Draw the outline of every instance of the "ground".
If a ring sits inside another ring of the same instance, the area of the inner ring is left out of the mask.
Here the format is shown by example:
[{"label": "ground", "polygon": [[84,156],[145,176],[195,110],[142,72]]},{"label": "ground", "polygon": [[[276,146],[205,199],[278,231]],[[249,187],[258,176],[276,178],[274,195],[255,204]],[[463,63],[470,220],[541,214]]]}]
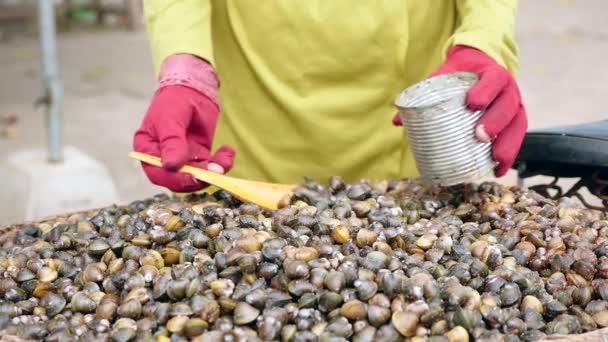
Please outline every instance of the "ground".
[{"label": "ground", "polygon": [[[128,32],[116,30],[97,30],[61,33],[58,47],[62,77],[65,88],[65,144],[73,146],[106,165],[117,189],[117,202],[124,203],[160,192],[163,189],[150,185],[137,164],[125,158],[131,147],[132,134],[143,116],[154,88],[151,60],[144,31]],[[517,39],[520,47],[521,65],[518,78],[529,117],[530,128],[587,122],[606,118],[605,99],[605,86],[608,82],[608,68],[604,68],[605,57],[608,53],[608,28],[605,24],[605,14],[608,10],[608,3],[604,0],[567,1],[549,0],[521,1],[517,25]],[[34,103],[41,94],[38,43],[35,38],[20,38],[0,43],[0,115],[16,112],[18,119],[14,138],[0,137],[0,226],[24,220],[29,193],[33,191],[26,176],[8,163],[9,156],[18,151],[34,148],[45,148],[46,133],[43,109],[35,109]],[[500,182],[514,184],[516,177],[511,173]]]}]

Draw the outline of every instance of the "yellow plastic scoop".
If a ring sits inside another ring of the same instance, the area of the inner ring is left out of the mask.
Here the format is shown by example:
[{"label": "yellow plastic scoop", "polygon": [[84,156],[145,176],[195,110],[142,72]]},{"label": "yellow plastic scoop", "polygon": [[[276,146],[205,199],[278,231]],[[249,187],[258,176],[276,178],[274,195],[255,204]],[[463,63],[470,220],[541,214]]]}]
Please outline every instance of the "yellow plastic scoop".
[{"label": "yellow plastic scoop", "polygon": [[[277,209],[288,202],[296,185],[278,184],[253,181],[231,177],[219,174],[203,169],[187,165],[184,165],[179,171],[191,174],[197,179],[204,182],[218,187],[230,193],[234,196],[242,201],[246,201],[254,203],[266,209]],[[138,152],[130,152],[129,157],[149,164],[161,167],[162,163],[159,157],[154,156]]]}]

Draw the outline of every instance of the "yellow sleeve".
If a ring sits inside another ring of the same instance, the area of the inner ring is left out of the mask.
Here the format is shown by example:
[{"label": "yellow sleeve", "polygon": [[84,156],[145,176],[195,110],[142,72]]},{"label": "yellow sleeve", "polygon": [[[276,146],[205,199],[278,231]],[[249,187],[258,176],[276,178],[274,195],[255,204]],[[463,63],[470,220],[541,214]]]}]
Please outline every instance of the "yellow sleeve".
[{"label": "yellow sleeve", "polygon": [[515,20],[518,4],[518,0],[455,0],[459,17],[457,28],[449,40],[445,50],[454,45],[467,45],[483,51],[492,57],[500,64],[509,70],[512,74],[516,74],[518,67],[518,49],[514,39],[515,33]]},{"label": "yellow sleeve", "polygon": [[214,65],[211,33],[211,0],[144,0],[144,13],[147,32],[155,68],[155,75],[159,74],[160,66],[165,59],[173,54],[184,53],[195,55]]}]

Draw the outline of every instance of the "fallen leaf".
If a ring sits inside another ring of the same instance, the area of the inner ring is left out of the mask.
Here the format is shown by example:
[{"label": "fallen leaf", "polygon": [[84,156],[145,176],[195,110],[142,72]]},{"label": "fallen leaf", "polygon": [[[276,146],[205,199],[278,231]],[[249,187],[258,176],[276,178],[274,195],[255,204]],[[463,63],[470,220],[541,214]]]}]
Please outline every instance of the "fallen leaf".
[{"label": "fallen leaf", "polygon": [[539,75],[543,75],[545,71],[545,67],[544,64],[537,64],[535,67],[535,72],[539,74]]},{"label": "fallen leaf", "polygon": [[136,81],[138,77],[137,76],[135,73],[131,72],[130,71],[127,75],[127,79],[130,81]]},{"label": "fallen leaf", "polygon": [[3,137],[9,139],[13,139],[17,137],[21,134],[21,130],[19,128],[15,127],[4,127],[0,132],[2,136]]},{"label": "fallen leaf", "polygon": [[92,82],[99,81],[103,79],[108,75],[110,70],[107,66],[97,66],[86,71],[81,74],[81,78],[83,81]]},{"label": "fallen leaf", "polygon": [[19,47],[14,50],[14,55],[17,59],[22,61],[25,60],[32,60],[36,58],[37,58],[37,53],[33,48],[27,47]]}]

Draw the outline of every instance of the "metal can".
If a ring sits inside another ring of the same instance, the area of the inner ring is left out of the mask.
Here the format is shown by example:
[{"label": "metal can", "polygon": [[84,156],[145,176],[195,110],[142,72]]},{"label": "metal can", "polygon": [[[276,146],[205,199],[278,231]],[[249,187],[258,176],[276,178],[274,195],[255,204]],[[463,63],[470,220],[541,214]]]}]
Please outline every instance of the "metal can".
[{"label": "metal can", "polygon": [[395,104],[406,129],[407,138],[412,149],[419,173],[423,180],[436,184],[447,186],[477,181],[481,178],[486,176],[493,170],[494,164],[491,155],[491,143],[482,143],[475,136],[475,124],[482,115],[482,111],[472,112],[466,106],[466,93],[478,80],[477,75],[469,72],[457,72],[432,77],[405,89],[396,99]]}]

